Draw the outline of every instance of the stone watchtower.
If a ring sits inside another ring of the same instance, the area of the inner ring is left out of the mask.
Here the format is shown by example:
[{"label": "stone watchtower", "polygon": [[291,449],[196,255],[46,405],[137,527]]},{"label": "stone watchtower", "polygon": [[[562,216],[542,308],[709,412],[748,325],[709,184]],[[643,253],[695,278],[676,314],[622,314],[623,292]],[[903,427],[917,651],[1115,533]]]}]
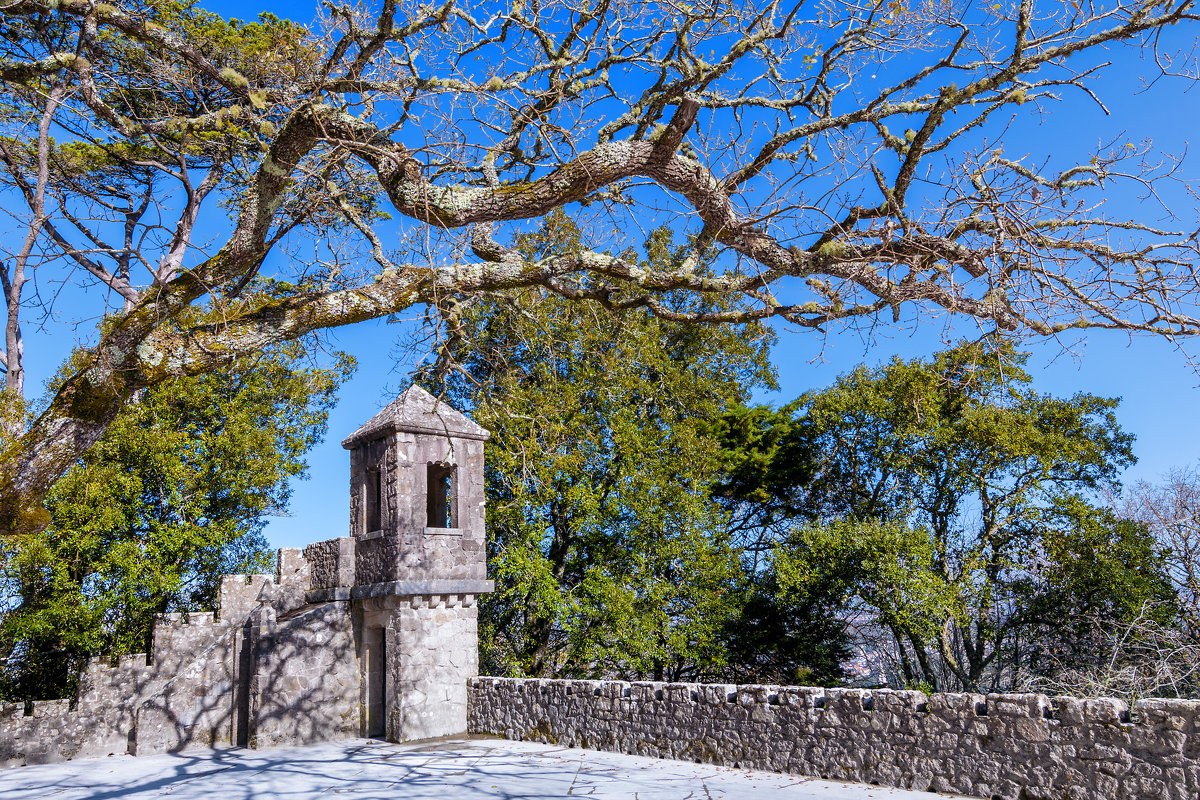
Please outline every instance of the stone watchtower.
[{"label": "stone watchtower", "polygon": [[23,716],[23,706],[0,704],[0,766],[129,752],[136,755],[199,747],[234,745],[269,747],[372,735],[402,742],[467,732],[467,686],[478,673],[477,597],[493,589],[485,574],[484,447],[489,432],[414,385],[342,443],[350,451],[351,535],[279,552],[275,575],[226,575],[221,581],[218,612],[163,615],[155,624],[152,653],[123,656],[117,665],[93,658],[81,678],[75,706],[65,699],[35,702],[33,716]]},{"label": "stone watchtower", "polygon": [[350,451],[350,499],[353,573],[335,581],[348,590],[358,632],[365,734],[400,741],[461,733],[466,730],[467,680],[478,672],[476,598],[494,587],[486,578],[485,545],[484,448],[489,432],[414,385],[341,443]]},{"label": "stone watchtower", "polygon": [[362,596],[428,594],[431,585],[437,584],[436,594],[478,592],[485,575],[483,458],[488,432],[415,384],[341,443],[350,452],[351,536],[356,540],[356,590]]}]

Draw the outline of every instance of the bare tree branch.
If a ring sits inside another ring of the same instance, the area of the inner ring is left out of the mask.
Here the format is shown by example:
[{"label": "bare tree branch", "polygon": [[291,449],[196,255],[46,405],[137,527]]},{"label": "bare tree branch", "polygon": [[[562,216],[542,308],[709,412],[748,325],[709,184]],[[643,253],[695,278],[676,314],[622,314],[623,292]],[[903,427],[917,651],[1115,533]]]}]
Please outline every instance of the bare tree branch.
[{"label": "bare tree branch", "polygon": [[[909,0],[839,0],[812,10],[802,3],[682,5],[654,0],[558,0],[474,8],[454,0],[412,7],[381,0],[375,8],[333,6],[310,28],[275,19],[236,25],[198,10],[125,2],[15,0],[1,6],[0,85],[14,112],[0,138],[9,196],[28,207],[29,243],[43,270],[68,270],[57,282],[94,280],[121,299],[98,338],[28,428],[5,436],[0,463],[1,529],[36,526],[40,496],[137,391],[173,375],[201,373],[236,355],[319,330],[485,293],[532,285],[613,308],[644,308],[664,319],[739,322],[778,317],[811,328],[899,319],[902,308],[974,318],[984,325],[1035,336],[1096,327],[1175,337],[1200,334],[1196,223],[1117,218],[1105,212],[1104,200],[1133,186],[1151,196],[1175,177],[1173,164],[1119,139],[1052,159],[1005,155],[1003,144],[1012,119],[1049,110],[1066,92],[1104,106],[1099,78],[1115,53],[1153,47],[1162,75],[1193,82],[1161,48],[1162,32],[1197,19],[1193,0],[1127,0],[1075,8],[1031,0],[993,10]],[[584,252],[542,260],[522,256],[510,243],[520,223],[574,204],[594,221]],[[675,267],[646,269],[623,257],[630,234],[650,218],[689,233],[693,248]],[[280,266],[281,281],[264,290],[258,274],[279,244],[301,236],[334,255]],[[674,298],[725,295],[719,311],[698,311]],[[46,119],[45,148],[28,146],[36,119]],[[195,242],[197,230],[217,231],[210,242]]]}]

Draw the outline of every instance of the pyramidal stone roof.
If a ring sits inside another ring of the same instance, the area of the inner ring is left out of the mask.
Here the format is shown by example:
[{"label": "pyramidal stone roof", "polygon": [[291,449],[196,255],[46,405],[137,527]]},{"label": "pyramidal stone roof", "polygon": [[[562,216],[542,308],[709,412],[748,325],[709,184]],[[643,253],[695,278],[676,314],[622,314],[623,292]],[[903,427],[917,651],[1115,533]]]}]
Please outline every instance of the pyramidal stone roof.
[{"label": "pyramidal stone roof", "polygon": [[481,440],[488,440],[489,432],[449,405],[437,399],[415,383],[407,389],[395,400],[341,442],[344,449],[351,449],[364,442],[381,438],[397,431],[429,434]]}]

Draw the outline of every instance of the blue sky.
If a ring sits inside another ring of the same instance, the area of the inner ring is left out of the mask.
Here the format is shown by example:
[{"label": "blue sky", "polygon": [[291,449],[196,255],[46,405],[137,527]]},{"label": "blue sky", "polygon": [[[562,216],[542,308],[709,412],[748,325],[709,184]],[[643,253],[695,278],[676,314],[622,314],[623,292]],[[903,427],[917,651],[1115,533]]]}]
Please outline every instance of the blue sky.
[{"label": "blue sky", "polygon": [[[1037,390],[1063,396],[1081,392],[1123,398],[1117,418],[1135,436],[1139,464],[1127,473],[1126,480],[1153,480],[1172,467],[1194,465],[1200,456],[1200,375],[1182,351],[1164,340],[1110,333],[1092,333],[1076,340],[1029,342],[1032,355],[1028,367]],[[265,532],[274,546],[297,546],[346,533],[348,510],[348,458],[339,441],[406,387],[411,364],[396,360],[395,342],[407,324],[391,325],[378,321],[341,329],[331,335],[331,344],[358,357],[358,373],[342,387],[339,404],[330,416],[328,439],[309,454],[310,478],[296,485],[288,516],[272,519]],[[1194,95],[1180,95],[1180,85],[1164,82],[1143,93],[1134,77],[1146,66],[1131,53],[1114,53],[1122,61],[1104,82],[1104,97],[1113,116],[1106,118],[1094,104],[1071,100],[1049,117],[1022,123],[1010,140],[1010,158],[1024,145],[1034,153],[1058,143],[1095,143],[1101,128],[1123,130],[1135,141],[1151,137],[1160,150],[1183,153],[1189,133],[1200,128],[1200,107]],[[883,323],[869,335],[833,331],[827,336],[779,325],[774,360],[779,372],[781,391],[757,396],[757,400],[779,405],[810,389],[825,386],[858,363],[878,364],[897,354],[907,358],[926,355],[962,337],[980,333],[968,321],[950,329],[937,319],[898,327]],[[64,308],[59,320],[43,334],[27,330],[27,355],[31,394],[54,372],[76,342],[87,343],[95,322],[71,325],[72,309]],[[266,3],[249,10],[244,4],[213,1],[205,5],[216,13],[247,17],[262,9],[303,19],[295,4]],[[1198,225],[1193,200],[1181,190],[1170,198],[1192,230]],[[1132,196],[1119,199],[1116,208],[1136,217],[1154,209],[1140,207]],[[1184,163],[1184,177],[1200,177],[1195,157]]]},{"label": "blue sky", "polygon": [[[1126,473],[1126,482],[1157,479],[1164,471],[1200,461],[1200,372],[1176,346],[1161,339],[1095,331],[1083,338],[1063,341],[1030,341],[1030,369],[1036,390],[1064,397],[1080,392],[1123,398],[1117,415],[1122,425],[1136,436],[1137,465]],[[359,372],[343,389],[341,402],[331,417],[329,439],[310,455],[311,479],[295,493],[288,518],[272,520],[266,533],[277,546],[292,546],[346,532],[348,521],[348,458],[338,442],[406,386],[409,364],[395,363],[391,357],[397,327],[374,323],[337,332],[338,342],[360,359]],[[1105,76],[1103,97],[1111,116],[1106,116],[1095,104],[1068,97],[1062,110],[1042,119],[1025,122],[1010,141],[1018,147],[1025,142],[1034,153],[1046,142],[1096,142],[1100,130],[1124,130],[1132,140],[1153,139],[1156,147],[1171,154],[1186,151],[1188,134],[1200,128],[1200,97],[1185,97],[1194,102],[1180,102],[1180,84],[1166,81],[1145,92],[1137,76],[1148,66],[1133,53],[1113,53],[1121,62]],[[784,404],[806,390],[829,385],[839,375],[860,363],[879,364],[896,355],[906,358],[924,356],[960,338],[979,335],[973,323],[960,321],[951,329],[937,321],[907,330],[882,325],[869,336],[851,332],[832,332],[828,338],[809,330],[778,325],[779,342],[772,357],[779,373],[780,390],[755,397],[761,403]],[[1185,204],[1193,229],[1197,224],[1193,200],[1180,190],[1173,200]],[[1146,212],[1132,196],[1116,203],[1132,216]],[[1200,169],[1194,156],[1185,166],[1185,177],[1200,177]],[[208,4],[216,12],[222,4]],[[1021,155],[1011,146],[1010,156]]]}]

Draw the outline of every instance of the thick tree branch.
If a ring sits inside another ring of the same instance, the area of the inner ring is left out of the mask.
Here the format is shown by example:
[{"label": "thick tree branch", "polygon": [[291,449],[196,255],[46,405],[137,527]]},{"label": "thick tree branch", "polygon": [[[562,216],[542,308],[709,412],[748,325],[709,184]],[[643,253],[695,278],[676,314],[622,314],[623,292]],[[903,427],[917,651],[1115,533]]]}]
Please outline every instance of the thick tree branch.
[{"label": "thick tree branch", "polygon": [[[715,11],[653,2],[634,15],[606,1],[583,10],[561,1],[489,7],[487,19],[451,2],[414,9],[386,0],[373,12],[336,9],[324,29],[311,31],[269,20],[237,26],[190,9],[77,0],[18,0],[0,9],[13,24],[0,42],[0,81],[14,110],[0,153],[11,177],[8,194],[37,222],[14,256],[38,254],[43,270],[71,263],[124,301],[36,420],[0,454],[1,528],[36,526],[40,496],[139,390],[174,375],[202,372],[243,353],[319,330],[482,293],[532,286],[613,309],[642,308],[666,319],[735,322],[779,317],[809,328],[899,314],[901,306],[971,317],[988,326],[1045,336],[1073,328],[1123,329],[1176,337],[1200,334],[1200,254],[1193,226],[1109,218],[1101,207],[1105,196],[1130,183],[1153,193],[1161,177],[1139,148],[1079,151],[1072,166],[1052,171],[1003,155],[1004,115],[1044,109],[1065,90],[1097,97],[1098,60],[1081,56],[1138,44],[1196,16],[1193,0],[1126,1],[1068,12],[1029,0],[1001,13],[834,3],[813,17],[803,4],[732,4]],[[589,216],[595,239],[571,256],[531,257],[514,244],[518,224],[568,205]],[[623,255],[640,224],[668,218],[693,238],[691,253],[671,268],[648,268]],[[270,292],[255,280],[281,242],[307,236],[332,262],[284,263]],[[215,231],[208,255],[192,240],[197,230]],[[22,149],[39,124],[42,159]],[[726,299],[697,311],[678,297]],[[147,266],[146,286],[129,275],[135,260]],[[48,86],[64,87],[58,101],[46,103]],[[61,208],[44,208],[47,190]]]}]

